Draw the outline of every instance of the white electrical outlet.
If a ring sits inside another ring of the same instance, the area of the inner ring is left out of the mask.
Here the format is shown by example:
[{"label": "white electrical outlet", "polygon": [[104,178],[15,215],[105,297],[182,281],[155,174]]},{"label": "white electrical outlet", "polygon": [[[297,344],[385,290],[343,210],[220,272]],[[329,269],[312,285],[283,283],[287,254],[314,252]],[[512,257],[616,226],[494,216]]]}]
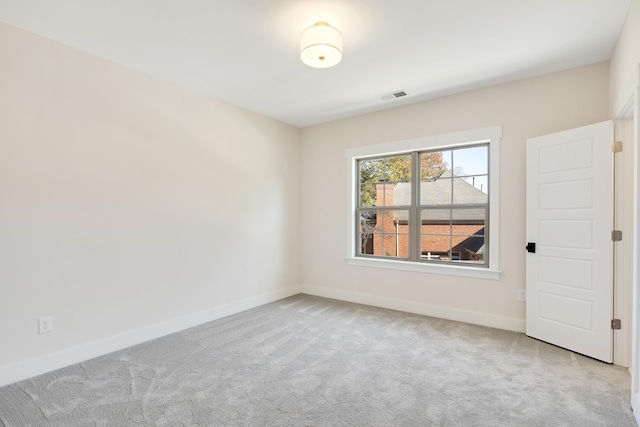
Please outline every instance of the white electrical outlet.
[{"label": "white electrical outlet", "polygon": [[46,316],[38,319],[39,333],[40,334],[42,334],[52,332],[53,329],[52,318],[51,316]]},{"label": "white electrical outlet", "polygon": [[526,290],[519,290],[518,293],[518,301],[526,301]]}]

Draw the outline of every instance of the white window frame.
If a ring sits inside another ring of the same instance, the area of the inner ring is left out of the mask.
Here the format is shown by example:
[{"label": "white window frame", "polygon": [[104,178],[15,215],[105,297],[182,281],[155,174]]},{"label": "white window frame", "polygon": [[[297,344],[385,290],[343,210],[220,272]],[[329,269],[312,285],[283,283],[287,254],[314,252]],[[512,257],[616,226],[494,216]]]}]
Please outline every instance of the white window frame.
[{"label": "white window frame", "polygon": [[[345,153],[347,164],[347,251],[346,262],[351,265],[409,271],[497,280],[500,278],[499,259],[499,232],[500,228],[499,213],[500,142],[502,135],[502,125],[486,128],[391,142],[347,149]],[[377,156],[384,156],[415,151],[446,149],[475,145],[481,143],[489,143],[489,187],[490,191],[489,204],[489,267],[475,267],[450,264],[435,264],[393,259],[356,257],[356,223],[357,191],[356,184],[358,180],[357,159]]]}]

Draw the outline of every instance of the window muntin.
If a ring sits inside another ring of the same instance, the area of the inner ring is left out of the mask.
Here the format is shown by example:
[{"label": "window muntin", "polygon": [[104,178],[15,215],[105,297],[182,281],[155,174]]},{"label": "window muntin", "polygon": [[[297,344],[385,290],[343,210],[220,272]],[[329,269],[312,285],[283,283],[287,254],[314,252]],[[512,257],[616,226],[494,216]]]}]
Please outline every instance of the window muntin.
[{"label": "window muntin", "polygon": [[441,263],[488,267],[489,169],[489,142],[476,145],[453,147],[445,149],[417,151],[373,158],[357,160],[358,201],[356,212],[358,227],[356,242],[358,257],[393,258],[430,263]]}]

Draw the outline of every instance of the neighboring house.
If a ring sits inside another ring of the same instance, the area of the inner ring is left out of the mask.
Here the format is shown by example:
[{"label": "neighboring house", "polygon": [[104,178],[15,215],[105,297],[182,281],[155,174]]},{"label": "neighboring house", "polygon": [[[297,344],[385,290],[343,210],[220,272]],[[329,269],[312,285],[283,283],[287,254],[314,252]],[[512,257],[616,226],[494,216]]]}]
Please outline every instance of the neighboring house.
[{"label": "neighboring house", "polygon": [[[447,170],[438,178],[432,181],[422,181],[420,192],[420,205],[430,207],[422,210],[421,229],[421,254],[424,259],[435,260],[456,260],[479,261],[484,260],[485,238],[485,222],[486,210],[482,208],[469,209],[467,205],[488,204],[488,195],[462,178],[458,177]],[[411,204],[410,183],[401,182],[397,183],[381,182],[376,185],[376,204],[363,221],[364,233],[362,241],[363,254],[404,258],[408,256],[409,245],[408,236],[408,208]],[[393,206],[399,208],[391,210],[375,210],[380,206]]]}]

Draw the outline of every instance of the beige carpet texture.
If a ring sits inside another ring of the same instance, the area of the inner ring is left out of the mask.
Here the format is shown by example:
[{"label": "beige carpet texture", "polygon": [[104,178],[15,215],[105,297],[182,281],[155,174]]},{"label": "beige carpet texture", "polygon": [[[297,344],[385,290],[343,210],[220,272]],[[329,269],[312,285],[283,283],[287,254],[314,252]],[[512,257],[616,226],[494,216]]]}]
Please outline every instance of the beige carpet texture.
[{"label": "beige carpet texture", "polygon": [[636,426],[630,407],[630,378],[626,369],[599,362],[516,333],[300,294],[149,342],[0,388],[0,427],[47,426],[477,426]]}]

